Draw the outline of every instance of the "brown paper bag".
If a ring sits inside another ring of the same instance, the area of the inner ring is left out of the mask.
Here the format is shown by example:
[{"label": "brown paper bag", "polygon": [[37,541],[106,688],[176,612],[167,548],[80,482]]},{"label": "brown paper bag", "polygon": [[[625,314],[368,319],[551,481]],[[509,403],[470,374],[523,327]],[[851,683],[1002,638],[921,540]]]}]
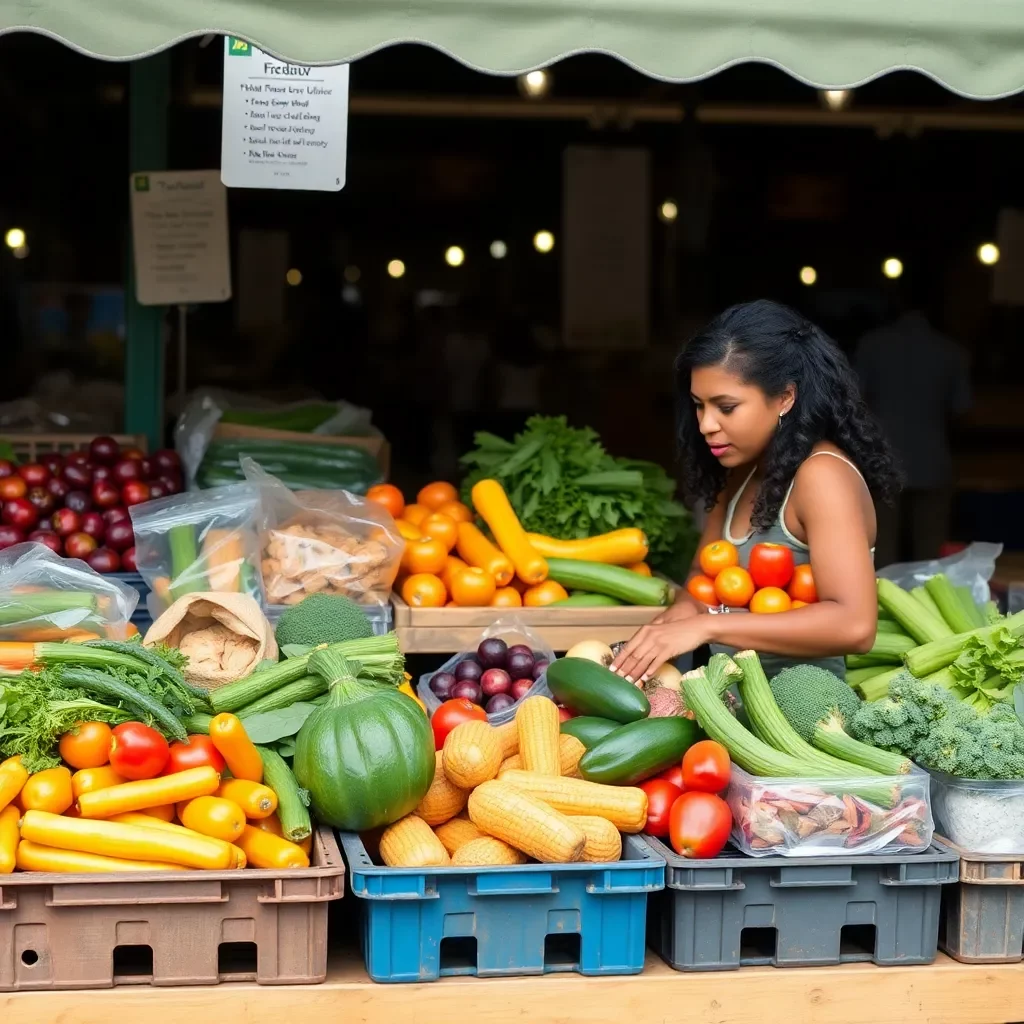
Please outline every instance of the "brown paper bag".
[{"label": "brown paper bag", "polygon": [[209,690],[248,676],[262,660],[277,660],[279,652],[272,628],[254,598],[242,593],[203,592],[187,594],[178,599],[157,619],[146,633],[144,644],[150,646],[161,643],[177,647],[190,659],[184,673],[189,682]]}]

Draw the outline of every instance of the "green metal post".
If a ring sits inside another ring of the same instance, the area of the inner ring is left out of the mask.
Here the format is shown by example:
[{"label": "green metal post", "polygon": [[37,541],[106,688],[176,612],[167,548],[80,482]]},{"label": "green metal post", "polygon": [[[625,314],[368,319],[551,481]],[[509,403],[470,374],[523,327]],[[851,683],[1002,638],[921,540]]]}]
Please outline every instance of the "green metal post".
[{"label": "green metal post", "polygon": [[[163,330],[165,306],[140,306],[135,295],[134,255],[129,231],[125,300],[125,431],[130,433],[146,435],[151,450],[161,446],[163,439],[164,377]],[[164,170],[167,166],[167,128],[170,93],[170,51],[132,62],[130,70],[129,108],[130,126],[130,172]],[[125,193],[127,197],[129,182],[125,180]]]}]

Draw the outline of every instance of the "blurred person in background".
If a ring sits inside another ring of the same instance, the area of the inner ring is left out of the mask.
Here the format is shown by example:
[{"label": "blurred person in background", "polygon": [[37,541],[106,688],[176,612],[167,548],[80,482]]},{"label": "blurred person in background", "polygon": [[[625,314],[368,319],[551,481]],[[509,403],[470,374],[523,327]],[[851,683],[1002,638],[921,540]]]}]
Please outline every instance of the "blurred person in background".
[{"label": "blurred person in background", "polygon": [[864,398],[885,431],[902,464],[905,481],[903,491],[893,507],[879,507],[876,564],[880,567],[900,561],[919,561],[938,557],[942,545],[950,538],[953,468],[949,437],[952,421],[968,412],[972,404],[968,356],[962,347],[930,325],[927,313],[929,295],[923,281],[905,272],[896,320],[864,335],[857,347],[855,362]]}]

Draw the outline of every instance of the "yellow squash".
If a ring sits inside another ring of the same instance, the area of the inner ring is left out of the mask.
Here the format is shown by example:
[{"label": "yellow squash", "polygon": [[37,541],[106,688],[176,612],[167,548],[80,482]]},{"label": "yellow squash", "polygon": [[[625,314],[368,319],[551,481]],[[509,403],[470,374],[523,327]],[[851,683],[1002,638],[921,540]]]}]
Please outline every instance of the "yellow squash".
[{"label": "yellow squash", "polygon": [[216,792],[217,796],[228,800],[238,805],[249,819],[260,819],[265,818],[277,811],[278,797],[271,788],[265,785],[240,779],[229,779],[222,782]]},{"label": "yellow squash", "polygon": [[28,777],[28,773],[22,765],[19,756],[7,760],[0,765],[0,810],[4,809],[18,797]]},{"label": "yellow squash", "polygon": [[489,528],[502,552],[511,560],[517,576],[525,583],[532,586],[542,583],[548,576],[548,564],[530,542],[501,484],[495,480],[485,479],[475,484],[471,492],[474,507]]},{"label": "yellow squash", "polygon": [[180,820],[185,827],[206,836],[211,836],[232,844],[238,839],[246,825],[246,818],[240,807],[231,801],[213,796],[202,796],[188,802],[179,814]]},{"label": "yellow squash", "polygon": [[639,528],[623,528],[617,530],[583,539],[563,540],[532,533],[527,535],[529,541],[537,552],[546,558],[561,558],[604,563],[613,565],[628,566],[643,562],[647,556],[649,547],[646,535]]},{"label": "yellow squash", "polygon": [[82,769],[74,773],[72,777],[72,792],[76,801],[84,793],[112,787],[129,781],[108,765],[103,767]]},{"label": "yellow squash", "polygon": [[222,713],[214,717],[210,723],[209,733],[212,743],[223,757],[233,777],[257,783],[263,782],[263,763],[258,751],[248,736],[241,721],[234,714]]},{"label": "yellow squash", "polygon": [[0,875],[12,873],[16,864],[16,855],[19,843],[20,835],[19,827],[20,813],[16,807],[9,806],[0,811]]},{"label": "yellow squash", "polygon": [[216,791],[220,783],[219,773],[211,766],[207,765],[152,779],[132,781],[105,789],[82,794],[78,801],[78,809],[82,818],[93,819],[108,818],[121,813],[144,810],[212,794]]},{"label": "yellow squash", "polygon": [[269,832],[247,825],[246,824],[236,844],[245,854],[250,866],[254,868],[274,869],[291,868],[304,868],[309,866],[309,859],[299,846]]},{"label": "yellow squash", "polygon": [[24,810],[40,810],[62,815],[74,802],[71,772],[65,767],[58,767],[38,772],[30,776],[22,788],[20,795],[20,803]]},{"label": "yellow squash", "polygon": [[165,862],[136,861],[44,846],[28,840],[22,840],[17,849],[17,868],[22,871],[51,872],[75,874],[82,873],[108,873],[162,871],[181,871],[186,869],[181,865]]}]

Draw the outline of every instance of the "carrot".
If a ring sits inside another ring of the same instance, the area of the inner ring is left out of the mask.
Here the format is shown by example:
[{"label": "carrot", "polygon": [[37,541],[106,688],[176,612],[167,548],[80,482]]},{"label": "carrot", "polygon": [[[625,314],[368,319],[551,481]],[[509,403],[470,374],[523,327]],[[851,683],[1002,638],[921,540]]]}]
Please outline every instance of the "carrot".
[{"label": "carrot", "polygon": [[0,669],[15,671],[21,671],[30,667],[36,662],[36,646],[33,642],[11,641],[0,642]]},{"label": "carrot", "polygon": [[241,588],[241,566],[244,560],[244,553],[239,532],[233,529],[209,529],[203,540],[203,550],[208,568],[208,582],[211,590],[222,592],[238,592]]},{"label": "carrot", "polygon": [[480,480],[472,489],[472,501],[477,512],[487,524],[501,549],[514,565],[516,575],[526,583],[532,586],[543,582],[548,577],[548,564],[532,545],[502,487],[496,480]]},{"label": "carrot", "polygon": [[509,557],[488,540],[473,523],[459,523],[456,548],[460,557],[470,565],[484,569],[494,576],[498,586],[507,586],[514,576],[514,567]]}]

